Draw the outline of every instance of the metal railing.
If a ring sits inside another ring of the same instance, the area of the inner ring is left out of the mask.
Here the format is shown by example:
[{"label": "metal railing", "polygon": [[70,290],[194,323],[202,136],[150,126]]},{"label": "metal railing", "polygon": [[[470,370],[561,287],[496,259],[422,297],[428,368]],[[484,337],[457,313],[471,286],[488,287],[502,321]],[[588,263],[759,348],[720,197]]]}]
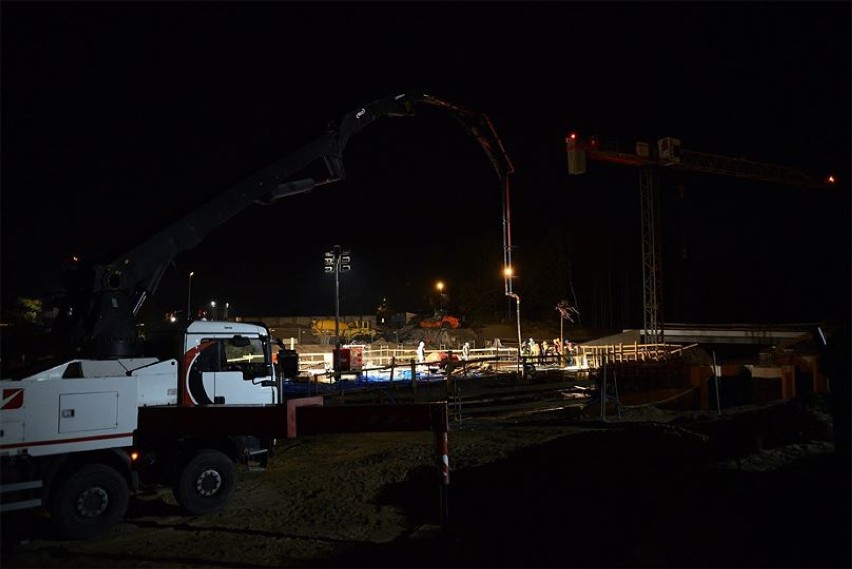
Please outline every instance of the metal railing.
[{"label": "metal railing", "polygon": [[581,359],[580,366],[592,368],[598,368],[606,364],[628,362],[662,361],[681,351],[696,345],[686,346],[667,344],[641,344],[635,342],[631,344],[597,345],[579,345],[577,356]]},{"label": "metal railing", "polygon": [[[571,368],[584,369],[597,369],[607,364],[627,362],[642,362],[663,361],[684,350],[694,347],[668,344],[641,344],[635,342],[631,344],[593,345],[577,345],[572,357]],[[383,344],[378,346],[355,346],[348,349],[361,351],[360,364],[343,371],[346,376],[399,369],[409,369],[413,363],[416,369],[430,369],[441,365],[444,358],[461,359],[461,350],[426,350],[426,362],[417,362],[417,349]],[[487,348],[470,349],[467,361],[455,361],[455,368],[461,369],[488,364],[495,372],[511,372],[519,367],[518,351],[516,347]],[[333,352],[299,352],[299,375],[321,380],[333,373]],[[521,360],[524,364],[566,365],[567,355],[561,360],[558,354],[529,356],[522,353]]]},{"label": "metal railing", "polygon": [[[425,350],[425,361],[417,362],[416,349],[399,347],[381,346],[375,348],[359,346],[351,349],[361,349],[360,365],[350,365],[350,370],[341,370],[344,376],[359,376],[385,372],[393,376],[395,369],[413,369],[423,375],[423,370],[432,374],[441,373],[438,368],[443,368],[447,360],[452,360],[455,368],[463,372],[479,370],[486,365],[489,371],[497,373],[515,371],[518,366],[518,352],[516,348],[486,348],[469,350],[468,360],[461,360],[461,351],[447,350]],[[333,352],[299,352],[299,375],[315,381],[331,381],[333,373]]]}]

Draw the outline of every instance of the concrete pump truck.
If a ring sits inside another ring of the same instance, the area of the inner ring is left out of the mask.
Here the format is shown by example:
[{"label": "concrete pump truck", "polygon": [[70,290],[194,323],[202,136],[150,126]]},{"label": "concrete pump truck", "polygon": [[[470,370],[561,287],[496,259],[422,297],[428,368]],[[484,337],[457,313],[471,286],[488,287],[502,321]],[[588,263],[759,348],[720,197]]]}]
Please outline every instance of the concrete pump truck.
[{"label": "concrete pump truck", "polygon": [[[2,401],[0,405],[0,511],[44,508],[58,532],[65,537],[83,539],[104,535],[124,517],[132,492],[141,487],[160,486],[171,488],[179,504],[190,514],[203,514],[223,507],[235,489],[238,464],[265,464],[277,438],[295,436],[295,408],[322,407],[322,402],[285,400],[281,390],[287,371],[274,364],[269,331],[264,325],[223,321],[194,321],[179,329],[138,333],[137,315],[176,255],[197,246],[206,236],[252,204],[267,204],[344,178],[342,153],[350,136],[380,118],[413,116],[418,105],[449,111],[483,147],[506,191],[513,168],[488,117],[422,93],[404,93],[379,99],[345,115],[340,123],[318,138],[230,188],[136,246],[104,263],[79,263],[66,273],[66,299],[52,332],[62,340],[52,363],[0,382]],[[401,411],[390,405],[355,413],[340,406],[335,415],[305,413],[299,429],[312,425],[315,433],[332,424],[337,432],[431,428],[446,441],[446,405],[435,414],[433,404],[420,404]],[[330,177],[323,180],[290,178],[318,158],[324,160]],[[376,428],[395,421],[376,420],[375,413],[398,417],[401,412],[421,418],[415,421],[396,421],[401,427]],[[444,454],[444,479],[448,482],[447,458]],[[509,248],[504,224],[504,248]]]}]

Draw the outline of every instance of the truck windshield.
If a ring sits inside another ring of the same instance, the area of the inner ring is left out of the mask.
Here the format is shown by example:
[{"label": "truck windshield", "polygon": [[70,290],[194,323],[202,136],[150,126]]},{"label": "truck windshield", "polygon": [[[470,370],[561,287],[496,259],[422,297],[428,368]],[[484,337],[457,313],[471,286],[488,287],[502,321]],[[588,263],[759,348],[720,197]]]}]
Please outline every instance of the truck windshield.
[{"label": "truck windshield", "polygon": [[248,342],[225,342],[225,355],[227,363],[266,363],[266,358],[265,339],[259,338],[250,338]]},{"label": "truck windshield", "polygon": [[225,363],[223,369],[227,371],[242,371],[245,378],[249,379],[268,375],[270,371],[269,362],[267,355],[269,352],[267,348],[268,339],[264,337],[254,337],[250,338],[242,337],[238,341],[228,340],[223,341]]}]

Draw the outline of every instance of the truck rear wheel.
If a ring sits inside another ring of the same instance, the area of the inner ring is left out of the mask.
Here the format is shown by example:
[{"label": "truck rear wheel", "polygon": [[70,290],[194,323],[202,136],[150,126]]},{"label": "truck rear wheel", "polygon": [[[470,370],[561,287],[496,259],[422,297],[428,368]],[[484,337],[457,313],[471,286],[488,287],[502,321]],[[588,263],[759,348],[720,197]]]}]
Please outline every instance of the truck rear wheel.
[{"label": "truck rear wheel", "polygon": [[118,523],[125,515],[129,499],[129,491],[127,483],[123,476],[113,468],[103,464],[86,464],[58,486],[51,496],[49,507],[53,524],[62,536],[74,539],[88,539],[104,535]]},{"label": "truck rear wheel", "polygon": [[228,501],[236,486],[236,467],[233,461],[224,453],[214,450],[202,450],[193,456],[184,466],[179,475],[173,490],[174,495],[179,504],[191,514],[205,514],[219,509]]}]

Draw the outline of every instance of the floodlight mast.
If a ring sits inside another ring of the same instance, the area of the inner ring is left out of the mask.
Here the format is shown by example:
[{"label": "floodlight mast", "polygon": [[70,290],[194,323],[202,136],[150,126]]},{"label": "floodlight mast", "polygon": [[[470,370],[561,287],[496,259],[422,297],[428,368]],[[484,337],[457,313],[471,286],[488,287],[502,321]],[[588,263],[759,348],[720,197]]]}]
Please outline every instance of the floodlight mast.
[{"label": "floodlight mast", "polygon": [[[503,236],[504,262],[511,262],[511,245],[508,204],[508,176],[514,172],[514,168],[488,116],[419,92],[406,92],[376,100],[344,116],[337,129],[331,128],[316,139],[231,187],[130,250],[103,264],[78,262],[66,272],[66,300],[53,331],[59,340],[57,356],[86,356],[99,358],[136,357],[142,354],[142,343],[137,331],[135,319],[147,298],[155,293],[166,270],[176,255],[197,246],[214,230],[253,204],[268,205],[282,198],[310,191],[315,188],[345,178],[342,154],[350,137],[381,117],[412,117],[417,106],[430,106],[450,112],[480,144],[498,174],[504,194],[504,227]],[[329,173],[325,180],[289,179],[319,158],[324,161]],[[506,282],[507,294],[511,292],[511,282]]]}]

